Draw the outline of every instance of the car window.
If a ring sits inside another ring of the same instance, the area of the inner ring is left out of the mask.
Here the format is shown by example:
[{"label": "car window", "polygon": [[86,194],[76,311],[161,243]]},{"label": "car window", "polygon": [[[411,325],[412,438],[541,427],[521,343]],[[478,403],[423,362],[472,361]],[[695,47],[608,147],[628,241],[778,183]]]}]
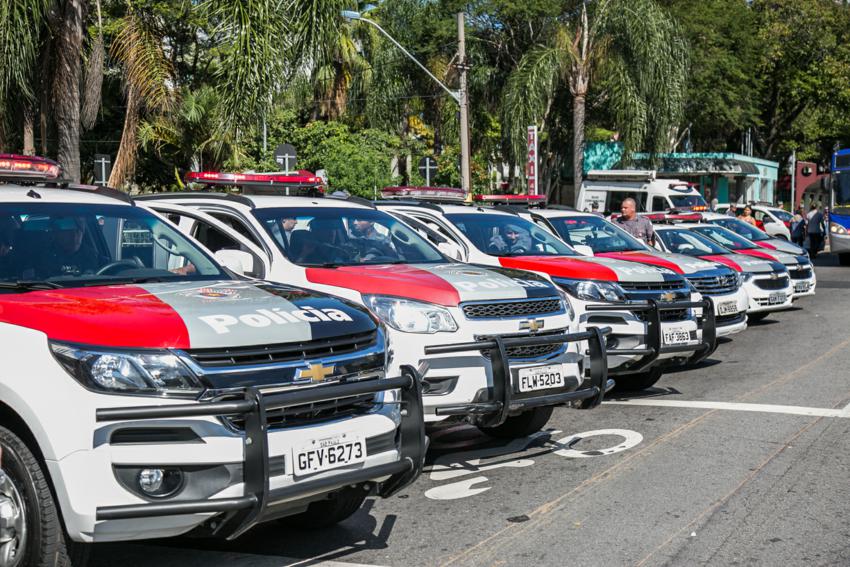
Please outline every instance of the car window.
[{"label": "car window", "polygon": [[679,208],[686,209],[701,206],[707,206],[706,202],[702,196],[697,194],[691,195],[671,195],[669,198],[671,201],[674,208]]},{"label": "car window", "polygon": [[651,211],[663,211],[669,208],[664,197],[662,196],[656,196],[652,198],[652,202]]},{"label": "car window", "polygon": [[639,241],[615,225],[597,216],[584,216],[570,217],[561,217],[549,218],[551,224],[560,237],[570,245],[585,245],[590,247],[595,253],[633,251],[645,251],[646,247]]},{"label": "car window", "polygon": [[548,231],[523,218],[501,214],[459,213],[445,214],[446,219],[453,223],[480,251],[492,256],[513,256],[528,255],[537,256],[576,255],[576,253]]},{"label": "car window", "polygon": [[370,264],[417,263],[442,263],[446,261],[440,252],[415,231],[393,216],[383,211],[361,208],[315,207],[305,208],[284,207],[255,209],[253,213],[289,260],[303,266],[340,266]]},{"label": "car window", "polygon": [[257,278],[263,277],[262,261],[246,246],[244,246],[238,241],[216,227],[208,223],[201,220],[196,220],[192,233],[193,237],[214,253],[220,250],[237,250],[248,252],[254,258],[253,269],[245,274]]},{"label": "car window", "polygon": [[692,230],[709,238],[724,247],[731,250],[743,250],[759,248],[751,242],[739,235],[721,226],[706,226],[704,227],[694,227]]},{"label": "car window", "polygon": [[734,232],[753,242],[768,240],[770,237],[762,230],[741,220],[729,217],[728,219],[720,219],[712,220],[711,222]]},{"label": "car window", "polygon": [[688,230],[681,229],[681,230],[674,229],[672,230],[662,230],[656,231],[656,236],[662,240],[669,251],[673,253],[677,253],[692,256],[701,256],[711,254],[721,254],[728,253],[728,250],[706,238],[702,235]]},{"label": "car window", "polygon": [[213,211],[204,211],[209,215],[231,228],[238,233],[257,246],[262,248],[262,244],[258,240],[254,232],[250,228],[246,226],[244,222],[230,214]]},{"label": "car window", "polygon": [[782,222],[792,222],[793,216],[790,212],[783,210],[776,209],[769,211]]},{"label": "car window", "polygon": [[119,280],[145,281],[158,280],[168,281],[187,278],[209,279],[226,277],[214,261],[172,226],[146,210],[129,206],[53,203],[0,204],[0,281],[26,280],[45,281],[64,286],[107,284]]},{"label": "car window", "polygon": [[[635,209],[639,212],[645,211],[646,193],[634,191],[610,191],[606,194],[608,195],[608,200],[606,208],[606,214],[617,213],[621,212],[621,206],[623,201],[628,198],[631,198],[635,200],[637,205]],[[662,210],[667,208],[662,206]]]}]

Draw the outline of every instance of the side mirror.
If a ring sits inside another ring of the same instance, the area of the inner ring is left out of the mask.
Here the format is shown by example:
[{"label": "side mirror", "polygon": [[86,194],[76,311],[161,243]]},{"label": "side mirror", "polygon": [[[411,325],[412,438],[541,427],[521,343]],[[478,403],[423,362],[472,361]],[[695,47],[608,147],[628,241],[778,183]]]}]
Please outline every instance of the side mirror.
[{"label": "side mirror", "polygon": [[586,256],[594,256],[593,250],[590,246],[577,244],[572,247],[580,254]]},{"label": "side mirror", "polygon": [[438,250],[445,255],[451,258],[459,261],[463,261],[463,254],[461,249],[456,243],[445,241],[447,242],[441,242],[437,244]]},{"label": "side mirror", "polygon": [[248,252],[240,250],[225,249],[221,249],[213,254],[216,260],[225,267],[239,275],[245,275],[254,271],[254,257]]}]

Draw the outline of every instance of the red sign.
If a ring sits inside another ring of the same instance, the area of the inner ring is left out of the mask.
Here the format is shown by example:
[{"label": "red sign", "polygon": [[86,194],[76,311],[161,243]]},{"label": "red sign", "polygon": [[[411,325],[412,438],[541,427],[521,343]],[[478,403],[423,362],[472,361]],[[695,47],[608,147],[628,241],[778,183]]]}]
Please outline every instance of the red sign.
[{"label": "red sign", "polygon": [[538,163],[537,154],[538,152],[537,125],[527,127],[527,150],[526,177],[528,181],[528,195],[538,195]]}]

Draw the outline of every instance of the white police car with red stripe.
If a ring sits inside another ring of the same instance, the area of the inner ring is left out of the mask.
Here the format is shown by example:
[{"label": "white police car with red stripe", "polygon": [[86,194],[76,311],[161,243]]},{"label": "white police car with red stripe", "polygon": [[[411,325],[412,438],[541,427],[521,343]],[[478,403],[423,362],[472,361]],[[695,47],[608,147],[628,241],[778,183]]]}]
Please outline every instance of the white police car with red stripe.
[{"label": "white police car with red stripe", "polygon": [[387,352],[385,329],[366,309],[342,299],[296,287],[233,279],[210,255],[162,219],[115,190],[59,184],[59,165],[40,158],[0,156],[0,355],[4,362],[0,371],[0,525],[0,565],[84,565],[88,543],[173,536],[189,532],[233,538],[258,523],[284,517],[304,528],[330,525],[353,514],[370,491],[387,497],[414,480],[422,469],[426,447],[419,381],[414,368],[399,376],[386,377]]},{"label": "white police car with red stripe", "polygon": [[[224,194],[209,191],[149,196],[146,205],[172,218],[183,231],[222,254],[241,255],[246,274],[333,293],[364,304],[386,324],[390,340],[390,373],[406,363],[421,367],[426,421],[465,419],[494,436],[521,437],[539,430],[546,424],[555,405],[571,402],[580,407],[594,407],[611,385],[604,374],[603,345],[592,331],[581,334],[567,297],[544,276],[514,269],[486,268],[453,262],[400,220],[362,200],[284,195],[281,176],[273,174],[221,175],[206,172],[187,176],[188,181],[239,187],[242,195]],[[591,336],[590,358],[578,347]]]}]

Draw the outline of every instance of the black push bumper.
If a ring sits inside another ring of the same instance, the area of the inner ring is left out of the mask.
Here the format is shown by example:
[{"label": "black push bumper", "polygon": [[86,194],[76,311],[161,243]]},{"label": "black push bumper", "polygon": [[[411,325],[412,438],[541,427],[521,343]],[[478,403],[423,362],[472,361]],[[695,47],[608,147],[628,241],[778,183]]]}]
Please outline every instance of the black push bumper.
[{"label": "black push bumper", "polygon": [[[628,368],[629,373],[645,371],[657,364],[657,360],[661,354],[694,352],[689,358],[689,362],[695,363],[700,361],[716,349],[716,321],[713,305],[710,299],[706,298],[701,301],[679,301],[665,302],[653,300],[592,305],[586,307],[586,311],[629,311],[635,313],[644,313],[647,327],[645,347],[636,349],[606,349],[609,355],[642,356],[635,365]],[[700,344],[678,345],[663,345],[661,313],[665,311],[686,309],[702,308],[703,317],[698,320],[698,329],[702,330],[702,338]]]},{"label": "black push bumper", "polygon": [[[425,355],[434,355],[473,351],[488,351],[492,367],[493,387],[488,400],[459,404],[437,406],[434,413],[439,416],[477,416],[479,425],[493,427],[504,423],[510,413],[543,406],[550,406],[577,401],[582,409],[595,407],[600,404],[605,394],[614,384],[607,377],[607,365],[604,336],[610,332],[610,328],[592,327],[583,332],[541,336],[505,337],[496,336],[480,341],[447,345],[425,346]],[[536,346],[587,340],[590,364],[588,386],[572,391],[543,395],[518,394],[515,390],[511,375],[508,348],[513,347]]]},{"label": "black push bumper", "polygon": [[[421,472],[428,446],[424,428],[420,378],[413,368],[405,366],[401,377],[331,385],[265,394],[256,388],[246,389],[243,399],[204,403],[156,406],[99,409],[95,415],[98,422],[209,416],[240,416],[245,421],[244,444],[245,459],[243,465],[244,495],[238,497],[151,503],[105,507],[99,507],[96,512],[96,520],[114,520],[205,513],[227,513],[226,517],[215,531],[215,535],[232,539],[259,523],[277,516],[270,510],[275,504],[309,495],[367,482],[383,477],[390,477],[378,485],[378,494],[384,497],[390,496],[414,481]],[[400,430],[400,459],[395,462],[347,471],[316,479],[300,481],[291,485],[271,490],[269,486],[269,463],[266,414],[268,410],[285,408],[352,396],[373,394],[396,389],[401,389],[402,416]]]}]

